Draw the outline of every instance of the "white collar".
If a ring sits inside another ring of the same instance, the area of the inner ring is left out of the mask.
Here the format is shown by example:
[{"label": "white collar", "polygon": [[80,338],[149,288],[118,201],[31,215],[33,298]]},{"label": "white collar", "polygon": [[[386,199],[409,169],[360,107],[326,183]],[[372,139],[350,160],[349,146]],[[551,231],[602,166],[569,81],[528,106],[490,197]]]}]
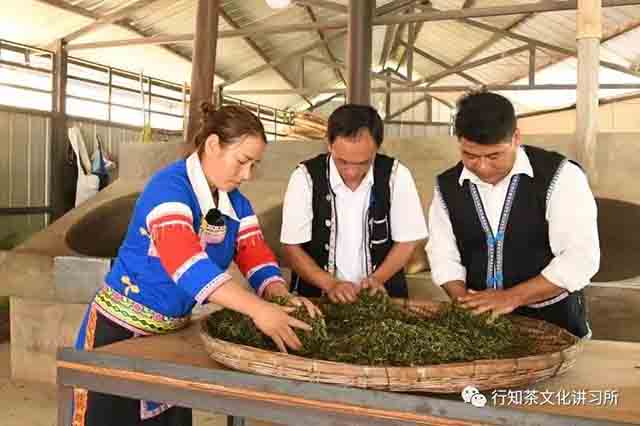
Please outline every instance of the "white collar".
[{"label": "white collar", "polygon": [[[198,200],[202,215],[206,215],[209,210],[216,207],[211,190],[202,168],[198,153],[196,151],[186,159],[186,167],[189,180]],[[238,217],[231,203],[227,191],[218,190],[218,210],[223,214],[239,222]]]},{"label": "white collar", "polygon": [[[330,180],[332,189],[336,191],[343,187],[348,189],[351,191],[344,182],[339,172],[332,156],[330,156],[329,167]],[[369,170],[356,190],[360,189],[364,185],[373,186],[374,181],[373,174],[373,166],[370,166]]]},{"label": "white collar", "polygon": [[[519,147],[516,153],[516,159],[512,168],[508,175],[501,181],[510,180],[513,175],[520,174],[524,174],[530,177],[534,176],[533,170],[528,156],[523,147]],[[468,180],[477,185],[491,185],[481,180],[477,175],[476,175],[465,167],[461,173],[458,181],[460,186],[464,185],[464,181]]]}]

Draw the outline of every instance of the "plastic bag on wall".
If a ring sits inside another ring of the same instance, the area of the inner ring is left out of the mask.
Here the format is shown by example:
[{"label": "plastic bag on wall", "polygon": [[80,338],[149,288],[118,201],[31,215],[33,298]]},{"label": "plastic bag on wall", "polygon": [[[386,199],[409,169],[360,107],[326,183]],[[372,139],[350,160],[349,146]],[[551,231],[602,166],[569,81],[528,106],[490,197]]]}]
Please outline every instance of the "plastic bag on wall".
[{"label": "plastic bag on wall", "polygon": [[76,187],[76,193],[75,206],[79,205],[96,194],[98,192],[100,182],[99,177],[91,173],[91,165],[82,133],[78,128],[74,126],[68,129],[68,134],[71,146],[76,155],[76,163],[78,170],[78,177]]},{"label": "plastic bag on wall", "polygon": [[108,185],[111,177],[110,172],[114,170],[116,166],[114,162],[109,157],[103,147],[104,145],[100,136],[101,135],[96,135],[96,139],[94,149],[92,156],[92,161],[91,172],[99,178],[99,190],[101,190]]}]

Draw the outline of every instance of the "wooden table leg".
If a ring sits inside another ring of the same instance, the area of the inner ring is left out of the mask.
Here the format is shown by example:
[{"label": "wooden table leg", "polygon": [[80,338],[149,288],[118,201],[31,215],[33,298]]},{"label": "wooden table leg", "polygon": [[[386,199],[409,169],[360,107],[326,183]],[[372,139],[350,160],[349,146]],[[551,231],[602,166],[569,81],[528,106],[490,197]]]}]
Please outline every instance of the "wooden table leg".
[{"label": "wooden table leg", "polygon": [[72,420],[73,390],[73,387],[60,385],[58,387],[58,426],[71,426]]},{"label": "wooden table leg", "polygon": [[227,426],[245,426],[245,418],[243,417],[231,416],[227,416]]}]

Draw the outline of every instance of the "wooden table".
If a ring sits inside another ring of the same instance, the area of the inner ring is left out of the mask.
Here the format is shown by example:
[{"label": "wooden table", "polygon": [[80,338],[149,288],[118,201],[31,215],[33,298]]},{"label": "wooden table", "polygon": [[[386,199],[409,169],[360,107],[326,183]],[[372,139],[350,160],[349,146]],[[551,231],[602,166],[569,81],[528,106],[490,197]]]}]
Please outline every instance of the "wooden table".
[{"label": "wooden table", "polygon": [[[209,358],[197,334],[197,326],[192,326],[177,333],[124,341],[89,352],[61,349],[58,354],[59,426],[70,426],[72,387],[77,386],[101,392],[142,399],[171,402],[182,406],[226,414],[230,424],[241,425],[245,417],[285,424],[308,425],[440,425],[444,426],[483,425],[607,425],[640,424],[640,343],[601,341],[588,341],[575,367],[563,376],[531,386],[527,391],[555,393],[576,391],[616,393],[617,404],[597,404],[589,400],[577,405],[547,404],[502,406],[502,397],[497,397],[497,405],[478,408],[463,402],[459,396],[421,395],[368,390],[275,378],[227,370]],[[492,400],[492,392],[484,392],[487,399]]]}]

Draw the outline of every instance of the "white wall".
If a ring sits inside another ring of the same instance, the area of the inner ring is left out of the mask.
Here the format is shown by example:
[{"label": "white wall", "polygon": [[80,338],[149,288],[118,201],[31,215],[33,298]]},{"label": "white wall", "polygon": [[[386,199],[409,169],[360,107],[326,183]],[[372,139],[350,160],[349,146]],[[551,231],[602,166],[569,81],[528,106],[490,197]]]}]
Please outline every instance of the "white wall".
[{"label": "white wall", "polygon": [[[636,132],[640,131],[640,98],[620,102],[603,105],[599,107],[598,121],[599,131],[608,133],[629,132]],[[575,132],[576,126],[576,109],[523,118],[519,119],[519,127],[523,134],[571,134]]]}]

